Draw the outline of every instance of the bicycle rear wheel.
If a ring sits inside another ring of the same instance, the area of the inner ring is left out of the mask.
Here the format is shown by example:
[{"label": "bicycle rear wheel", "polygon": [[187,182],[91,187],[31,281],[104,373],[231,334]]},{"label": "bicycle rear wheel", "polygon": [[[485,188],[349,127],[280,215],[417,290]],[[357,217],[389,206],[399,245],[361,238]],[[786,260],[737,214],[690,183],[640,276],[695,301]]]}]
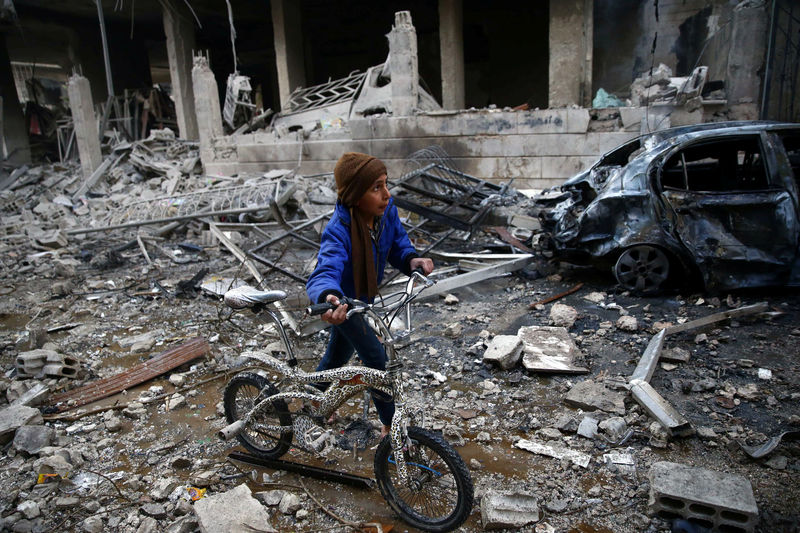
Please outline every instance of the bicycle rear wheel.
[{"label": "bicycle rear wheel", "polygon": [[[292,426],[292,420],[285,402],[281,400],[272,403],[255,414],[242,432],[237,435],[237,439],[249,452],[264,458],[275,459],[286,453],[290,447],[293,435],[291,431],[282,432],[274,431],[268,431],[262,427],[267,425],[278,426]],[[278,393],[277,389],[264,377],[258,374],[245,372],[234,376],[226,387],[224,394],[224,409],[228,423],[233,423],[241,418],[252,409],[254,405],[265,398]]]},{"label": "bicycle rear wheel", "polygon": [[402,485],[396,469],[390,437],[384,438],[379,445],[375,455],[374,465],[376,477],[381,493],[395,512],[410,525],[426,531],[439,532],[450,531],[460,526],[470,514],[473,500],[473,487],[469,471],[460,456],[440,435],[421,428],[412,426],[407,429],[411,443],[404,452],[411,479],[411,486]]}]

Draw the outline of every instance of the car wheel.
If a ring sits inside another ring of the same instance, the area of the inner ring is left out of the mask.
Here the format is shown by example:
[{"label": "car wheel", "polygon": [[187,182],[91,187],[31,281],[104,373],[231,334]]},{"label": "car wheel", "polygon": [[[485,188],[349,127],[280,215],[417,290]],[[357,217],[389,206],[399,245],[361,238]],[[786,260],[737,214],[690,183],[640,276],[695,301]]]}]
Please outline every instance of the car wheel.
[{"label": "car wheel", "polygon": [[640,245],[626,249],[619,257],[614,267],[614,274],[619,284],[625,289],[640,294],[656,294],[660,292],[670,275],[670,261],[665,252],[656,247],[645,245]]}]

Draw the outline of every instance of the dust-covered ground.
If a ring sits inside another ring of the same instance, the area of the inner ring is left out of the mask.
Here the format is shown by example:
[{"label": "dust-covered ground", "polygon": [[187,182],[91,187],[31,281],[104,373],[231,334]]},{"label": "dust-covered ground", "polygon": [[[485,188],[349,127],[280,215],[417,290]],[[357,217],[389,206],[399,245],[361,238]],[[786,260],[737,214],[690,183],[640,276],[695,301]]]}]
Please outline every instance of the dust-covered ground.
[{"label": "dust-covered ground", "polygon": [[[799,305],[795,290],[776,289],[716,295],[680,294],[643,298],[617,292],[612,279],[587,269],[530,269],[457,289],[447,305],[442,297],[415,305],[413,342],[401,350],[412,406],[426,427],[442,431],[468,464],[475,487],[475,503],[463,531],[483,531],[481,501],[489,492],[526,494],[537,501],[541,519],[524,527],[526,531],[618,532],[669,531],[668,521],[648,516],[649,470],[654,462],[667,461],[744,476],[752,486],[759,513],[758,532],[799,531],[800,514],[800,446],[785,440],[764,460],[749,460],[738,444],[758,445],[783,431],[800,429],[800,365],[796,360],[800,342]],[[199,526],[185,487],[205,488],[207,498],[246,483],[267,507],[273,528],[282,531],[346,530],[346,523],[378,522],[400,531],[411,530],[391,512],[376,489],[364,490],[228,461],[226,456],[236,445],[219,441],[214,434],[225,424],[220,404],[226,381],[251,362],[238,357],[243,350],[276,342],[273,331],[248,312],[231,315],[218,298],[183,284],[204,268],[211,274],[246,275],[236,260],[221,247],[181,248],[177,244],[200,238],[183,232],[160,244],[186,261],[178,263],[157,252],[150,267],[136,247],[109,261],[107,251],[131,238],[121,235],[86,238],[54,253],[15,252],[0,278],[0,345],[4,395],[11,401],[39,380],[55,392],[117,373],[198,335],[210,341],[211,354],[105,400],[56,414],[44,409],[45,446],[8,440],[0,460],[0,513],[5,531],[195,531]],[[555,303],[575,308],[578,316],[568,330],[582,355],[573,363],[588,368],[586,375],[531,374],[519,365],[506,370],[484,364],[482,354],[494,335],[515,335],[521,326],[549,325]],[[696,430],[689,436],[671,439],[627,393],[624,386],[657,328],[763,301],[771,312],[739,318],[667,337],[664,349],[688,351],[688,362],[658,365],[650,383]],[[42,346],[81,360],[78,379],[18,379],[13,371],[17,354]],[[371,477],[376,429],[364,449],[333,450],[323,460],[293,449],[290,459]],[[624,398],[623,412],[585,411],[564,402],[574,385],[589,380]],[[514,447],[522,439],[589,454],[587,467]],[[325,332],[302,338],[291,335],[303,368],[313,369],[326,343]],[[263,286],[302,295],[302,285],[272,272]],[[361,417],[361,399],[340,410],[337,429],[341,430]],[[621,445],[602,428],[609,418],[621,419],[628,431]],[[530,310],[529,305],[580,284],[581,290]],[[602,427],[592,438],[576,433],[587,416]],[[62,481],[36,483],[46,468],[64,474]],[[636,318],[634,325],[619,326],[622,315]],[[626,457],[622,464],[608,459],[613,452]],[[299,303],[289,310],[299,318]]]}]

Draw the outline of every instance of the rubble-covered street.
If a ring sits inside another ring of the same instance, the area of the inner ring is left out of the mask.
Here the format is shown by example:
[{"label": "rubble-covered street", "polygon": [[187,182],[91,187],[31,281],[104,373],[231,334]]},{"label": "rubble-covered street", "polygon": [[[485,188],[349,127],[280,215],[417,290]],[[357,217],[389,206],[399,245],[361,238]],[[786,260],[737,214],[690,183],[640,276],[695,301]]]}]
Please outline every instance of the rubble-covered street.
[{"label": "rubble-covered street", "polygon": [[[10,531],[214,531],[219,517],[281,531],[320,531],[371,523],[407,530],[376,492],[226,460],[234,445],[217,440],[216,433],[225,424],[221,401],[225,382],[250,363],[238,354],[261,344],[280,352],[274,330],[245,313],[231,314],[218,297],[233,278],[253,282],[251,273],[229,250],[249,248],[282,230],[268,210],[217,218],[190,215],[171,232],[153,230],[166,225],[140,223],[163,214],[135,214],[135,227],[71,233],[57,228],[102,228],[137,200],[194,192],[233,203],[231,188],[253,185],[282,197],[278,212],[289,220],[312,218],[334,201],[324,179],[277,173],[230,179],[219,184],[186,175],[177,189],[168,169],[141,171],[135,158],[123,158],[85,203],[63,200],[76,165],[32,167],[3,198],[4,229],[23,219],[19,235],[7,228],[2,255],[0,346],[2,353],[4,402],[0,422],[4,446],[0,463],[2,527]],[[534,531],[669,531],[670,522],[658,516],[684,517],[683,503],[711,513],[705,520],[741,531],[796,531],[800,517],[798,434],[800,419],[797,353],[800,343],[796,293],[779,289],[709,295],[685,293],[643,298],[619,290],[610,274],[547,263],[540,258],[513,272],[456,287],[415,305],[413,341],[402,350],[414,410],[424,426],[441,431],[467,462],[476,488],[472,515],[462,529],[470,531],[508,527]],[[369,477],[378,433],[373,411],[365,433],[360,400],[339,414],[339,445],[321,461],[295,449],[285,458]],[[185,351],[188,361],[84,406],[80,396],[53,406],[55,395]],[[484,225],[468,240],[449,238],[432,250],[439,272],[469,267],[483,251],[498,258],[515,250]],[[662,329],[668,332],[644,379],[685,422],[671,434],[633,398],[631,382],[655,336]],[[283,311],[298,320],[297,331],[312,324],[299,313],[305,302],[302,284],[281,272],[262,267],[265,288],[282,288],[291,295]],[[287,239],[272,261],[303,277],[315,252]],[[291,335],[304,369],[315,366],[327,334]],[[519,220],[526,210],[527,199],[510,193],[488,218]],[[761,459],[751,459],[740,446],[758,447],[788,431]],[[656,473],[674,474],[688,468],[690,482],[674,488]],[[699,326],[691,321],[738,308],[740,315]],[[148,142],[152,150],[182,151],[168,137]],[[723,511],[692,501],[699,490]],[[208,227],[229,224],[221,244]],[[182,158],[172,157],[171,169],[192,158],[190,145]]]}]

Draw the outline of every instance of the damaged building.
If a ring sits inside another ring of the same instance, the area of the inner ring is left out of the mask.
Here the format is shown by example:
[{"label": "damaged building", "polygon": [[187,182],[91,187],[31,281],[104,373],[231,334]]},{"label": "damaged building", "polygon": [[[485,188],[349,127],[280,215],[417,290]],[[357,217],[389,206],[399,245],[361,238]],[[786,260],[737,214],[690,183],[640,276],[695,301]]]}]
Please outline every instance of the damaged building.
[{"label": "damaged building", "polygon": [[[571,0],[559,2],[244,0],[0,0],[0,487],[0,531],[170,532],[239,531],[511,531],[607,533],[791,532],[800,531],[800,326],[800,301],[791,285],[800,283],[800,135],[797,81],[800,8],[792,0]],[[316,266],[322,231],[338,206],[333,166],[344,151],[374,154],[387,164],[393,204],[414,248],[436,266],[426,282],[388,267],[373,308],[389,326],[381,335],[403,367],[382,390],[396,394],[405,461],[392,451],[369,399],[377,371],[337,369],[327,396],[307,385],[331,336],[327,324],[312,314],[304,285]],[[412,307],[400,308],[406,291],[417,291]]]},{"label": "damaged building", "polygon": [[[393,174],[399,174],[404,156],[432,145],[443,147],[461,171],[496,183],[514,181],[515,187],[540,189],[555,185],[591,164],[598,155],[643,132],[710,121],[762,118],[797,121],[797,36],[790,29],[798,8],[786,0],[771,2],[570,2],[486,4],[461,0],[417,3],[240,2],[228,8],[206,1],[131,2],[128,6],[19,0],[4,2],[2,11],[5,160],[25,162],[40,149],[49,147],[49,158],[77,156],[68,119],[63,83],[76,74],[89,80],[85,104],[69,99],[73,116],[80,106],[90,105],[104,128],[124,129],[127,137],[142,138],[153,124],[171,127],[181,139],[200,141],[205,173],[227,175],[300,165],[306,175],[329,171],[341,151],[361,149],[385,160]],[[43,97],[44,85],[62,87],[61,96]],[[87,155],[92,170],[98,166],[97,155]]]}]

